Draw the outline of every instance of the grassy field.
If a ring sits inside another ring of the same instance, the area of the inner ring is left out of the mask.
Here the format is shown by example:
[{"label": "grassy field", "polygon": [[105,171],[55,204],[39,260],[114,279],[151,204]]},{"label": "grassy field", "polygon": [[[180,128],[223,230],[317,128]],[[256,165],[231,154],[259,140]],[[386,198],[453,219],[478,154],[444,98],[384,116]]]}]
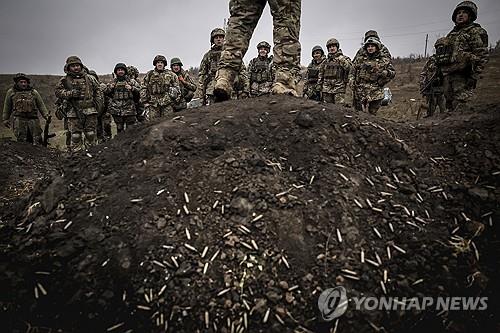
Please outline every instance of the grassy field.
[{"label": "grassy field", "polygon": [[[421,61],[396,63],[397,76],[389,85],[393,95],[393,102],[389,106],[381,108],[379,115],[385,118],[397,121],[403,121],[412,119],[416,119],[416,115],[419,107],[423,100],[419,93],[419,75],[424,65],[425,60],[419,60]],[[498,89],[498,82],[500,82],[500,54],[492,54],[492,55],[481,80],[479,81],[473,101],[474,105],[480,106],[485,104],[500,103],[500,92]],[[48,109],[53,113],[55,106],[55,100],[54,89],[61,76],[49,75],[31,75],[33,85],[40,93],[45,102]],[[64,133],[62,123],[54,117],[52,125],[52,132],[56,133],[57,137],[51,140],[52,146],[59,147],[64,147]],[[0,100],[3,101],[7,90],[13,85],[12,75],[0,74]],[[0,140],[8,140],[12,138],[12,131],[0,125]],[[111,75],[103,75],[101,78],[103,82],[107,82],[111,80]],[[348,91],[347,102],[350,102],[352,94]]]}]

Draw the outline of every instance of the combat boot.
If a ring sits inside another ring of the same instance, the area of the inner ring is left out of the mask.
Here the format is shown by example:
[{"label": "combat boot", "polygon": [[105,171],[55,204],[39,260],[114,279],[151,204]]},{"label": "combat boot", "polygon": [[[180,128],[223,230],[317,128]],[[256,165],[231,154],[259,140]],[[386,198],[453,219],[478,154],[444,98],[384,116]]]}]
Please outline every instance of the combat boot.
[{"label": "combat boot", "polygon": [[230,99],[232,92],[232,88],[234,84],[236,73],[234,70],[226,68],[219,68],[216,75],[216,80],[214,90],[215,102],[220,102],[225,101]]},{"label": "combat boot", "polygon": [[271,88],[271,94],[285,94],[293,96],[298,97],[294,76],[290,73],[283,71],[277,71],[276,76],[276,80],[273,84]]}]

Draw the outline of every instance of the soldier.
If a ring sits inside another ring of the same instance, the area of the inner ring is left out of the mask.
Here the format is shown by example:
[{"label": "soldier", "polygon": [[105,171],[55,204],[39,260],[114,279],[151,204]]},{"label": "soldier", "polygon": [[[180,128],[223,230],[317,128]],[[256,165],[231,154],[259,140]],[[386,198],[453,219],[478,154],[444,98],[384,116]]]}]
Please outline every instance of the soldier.
[{"label": "soldier", "polygon": [[111,139],[112,137],[111,115],[108,111],[108,97],[104,96],[104,92],[106,88],[106,84],[100,82],[100,80],[97,74],[94,70],[88,70],[88,74],[94,77],[99,83],[100,90],[103,95],[103,100],[101,104],[102,106],[101,110],[98,110],[97,125],[97,138],[99,142],[104,142]]},{"label": "soldier", "polygon": [[448,41],[446,37],[441,37],[435,43],[435,54],[430,57],[426,63],[420,75],[420,93],[426,98],[427,106],[427,118],[434,114],[436,107],[439,107],[441,113],[446,112],[443,84],[444,81],[442,72],[440,66],[443,62],[447,62],[446,50],[448,46]]},{"label": "soldier", "polygon": [[323,50],[321,46],[317,45],[312,48],[312,58],[313,58],[307,68],[307,75],[306,80],[303,91],[304,91],[303,96],[309,99],[320,101],[321,99],[321,86],[318,85],[318,81],[320,68],[326,57]]},{"label": "soldier", "polygon": [[318,80],[318,84],[320,88],[321,97],[324,102],[336,104],[345,104],[345,97],[346,87],[349,79],[349,75],[352,65],[351,60],[341,52],[339,41],[333,37],[327,41],[326,45],[328,52],[328,58],[321,64]]},{"label": "soldier", "polygon": [[38,116],[39,112],[45,120],[50,122],[50,115],[38,91],[30,85],[30,78],[26,75],[22,73],[18,73],[13,77],[14,85],[6,93],[3,111],[3,123],[8,129],[10,126],[10,119],[13,115],[13,132],[18,142],[28,142],[37,145],[42,144],[42,132]]},{"label": "soldier", "polygon": [[[136,118],[139,122],[143,122],[145,120],[144,113],[144,106],[142,102],[140,100],[140,93],[138,97],[134,95],[134,101],[136,108]],[[134,66],[131,65],[127,66],[127,75],[131,78],[138,82],[139,82],[139,70]]]},{"label": "soldier", "polygon": [[64,101],[67,108],[64,112],[68,120],[68,128],[71,135],[71,145],[72,149],[77,150],[83,149],[84,145],[82,134],[83,132],[87,145],[92,145],[96,144],[97,138],[96,134],[98,110],[101,110],[103,98],[99,84],[95,78],[84,71],[82,61],[76,56],[69,56],[66,61],[66,76],[61,79],[56,87],[55,96]]},{"label": "soldier", "polygon": [[250,96],[255,97],[270,94],[272,85],[274,80],[273,56],[268,56],[271,48],[270,44],[265,41],[261,41],[257,46],[258,56],[250,61],[248,68],[248,72],[250,88]]},{"label": "soldier", "polygon": [[[365,42],[370,38],[374,38],[378,40],[381,46],[380,52],[381,56],[386,58],[390,60],[392,59],[392,57],[388,49],[385,45],[381,43],[378,33],[374,30],[368,30],[365,34],[364,38],[364,42]],[[363,45],[357,52],[353,60],[353,61],[359,56],[366,55],[366,51]]]},{"label": "soldier", "polygon": [[166,58],[162,55],[156,55],[153,61],[154,69],[149,71],[144,78],[143,84],[141,90],[141,100],[145,108],[146,118],[149,120],[157,119],[173,112],[173,106],[178,103],[181,97],[180,85],[177,76],[170,70],[165,68],[167,64]]},{"label": "soldier", "polygon": [[474,22],[477,18],[477,8],[476,4],[470,1],[463,1],[457,5],[452,15],[452,19],[455,24],[454,28],[447,36],[450,46],[447,50],[449,60],[449,64],[443,64],[442,69],[444,77],[444,91],[446,99],[447,109],[452,110],[463,109],[472,96],[478,80],[488,60],[488,34],[479,24]]},{"label": "soldier", "polygon": [[217,70],[225,37],[225,31],[219,27],[212,30],[210,35],[211,49],[204,55],[199,68],[199,78],[197,96],[203,100],[203,105],[213,104],[215,99],[214,96],[214,91],[215,77]]},{"label": "soldier", "polygon": [[230,0],[229,5],[230,16],[228,26],[227,38],[224,45],[217,74],[216,83],[214,92],[219,102],[229,99],[234,80],[248,47],[250,39],[266,4],[269,3],[274,25],[274,49],[273,63],[275,67],[275,79],[271,89],[271,93],[288,94],[297,96],[296,86],[300,71],[300,58],[301,48],[299,40],[301,7],[301,0],[294,0],[286,2],[262,0]]},{"label": "soldier", "polygon": [[126,128],[136,123],[136,106],[134,101],[139,94],[141,88],[138,82],[134,79],[128,76],[127,67],[124,63],[119,63],[115,65],[114,71],[115,77],[114,82],[107,84],[104,93],[109,99],[109,112],[112,116],[117,127],[117,132],[121,132]]},{"label": "soldier", "polygon": [[189,73],[182,68],[183,64],[179,58],[172,58],[170,64],[171,69],[177,76],[179,81],[181,92],[181,99],[179,103],[174,106],[174,111],[180,111],[187,108],[187,104],[193,99],[195,91],[197,90],[197,86],[190,77]]},{"label": "soldier", "polygon": [[354,61],[349,80],[351,86],[354,94],[353,99],[354,105],[356,110],[361,111],[368,112],[375,115],[380,107],[384,94],[383,89],[385,84],[391,81],[395,76],[395,70],[390,60],[380,53],[381,45],[378,39],[372,37],[367,39],[364,47],[366,52],[359,56]]}]

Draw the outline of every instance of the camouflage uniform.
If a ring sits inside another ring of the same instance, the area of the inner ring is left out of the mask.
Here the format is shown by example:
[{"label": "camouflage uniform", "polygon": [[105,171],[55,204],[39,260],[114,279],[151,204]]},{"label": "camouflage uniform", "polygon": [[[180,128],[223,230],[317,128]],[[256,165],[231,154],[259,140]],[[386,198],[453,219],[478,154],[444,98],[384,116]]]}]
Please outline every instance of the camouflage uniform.
[{"label": "camouflage uniform", "polygon": [[[4,124],[8,125],[11,116],[13,116],[12,129],[17,141],[22,142],[29,142],[37,145],[42,143],[42,132],[38,116],[38,111],[46,121],[50,116],[41,97],[37,90],[30,86],[30,80],[25,74],[19,73],[14,78],[15,85],[8,90],[5,97],[3,112],[3,120]],[[28,82],[27,88],[20,87],[18,83],[22,79]]]},{"label": "camouflage uniform", "polygon": [[[96,144],[97,139],[96,132],[98,111],[101,110],[103,98],[98,81],[92,76],[87,74],[84,70],[81,60],[75,56],[69,56],[66,62],[66,76],[61,79],[56,87],[55,96],[65,102],[66,109],[64,113],[68,119],[68,129],[71,134],[71,143],[72,149],[79,150],[83,148],[83,140],[82,133],[84,134],[87,142],[90,146]],[[80,64],[82,68],[79,73],[75,73],[70,70],[71,64]]]},{"label": "camouflage uniform", "polygon": [[[452,19],[456,24],[452,31],[447,35],[450,45],[448,49],[449,57],[449,64],[442,65],[442,71],[444,75],[444,92],[448,109],[455,110],[460,104],[465,105],[472,97],[478,79],[488,61],[488,34],[478,23],[474,23],[477,17],[477,7],[472,1],[465,1],[457,5],[452,15]],[[469,21],[464,24],[457,24],[456,19],[457,13],[461,8],[469,12]]]},{"label": "camouflage uniform", "polygon": [[[381,56],[388,59],[390,61],[392,60],[392,56],[388,49],[385,45],[381,43],[378,34],[375,30],[370,30],[365,33],[364,42],[366,42],[368,38],[376,38],[380,43],[380,51],[379,51]],[[353,60],[354,62],[358,57],[365,56],[366,56],[366,50],[364,46],[362,46],[357,52]]]},{"label": "camouflage uniform", "polygon": [[312,52],[312,57],[316,51],[321,51],[322,55],[318,61],[313,58],[307,68],[306,81],[304,85],[303,92],[304,90],[303,96],[313,100],[320,101],[321,99],[321,86],[318,85],[319,74],[321,66],[326,59],[324,52],[320,45],[318,45],[313,47]]},{"label": "camouflage uniform", "polygon": [[376,114],[381,105],[381,102],[384,97],[383,89],[385,84],[391,81],[395,76],[395,70],[390,60],[379,52],[381,45],[377,38],[369,38],[365,43],[365,48],[371,44],[377,46],[377,51],[370,55],[367,51],[365,55],[359,56],[354,61],[349,80],[353,89],[353,100],[356,111],[367,111],[372,114]]},{"label": "camouflage uniform", "polygon": [[[249,64],[248,68],[248,72],[250,89],[250,96],[253,97],[270,94],[275,75],[273,65],[273,56],[267,56],[263,57],[259,55],[257,57],[252,59]],[[260,42],[257,46],[257,51],[264,47],[269,53],[270,49],[270,45],[266,42]]]},{"label": "camouflage uniform", "polygon": [[439,107],[441,113],[445,112],[446,110],[443,85],[444,81],[443,75],[440,66],[445,55],[443,53],[446,49],[446,38],[440,38],[435,42],[436,53],[428,59],[420,75],[420,93],[426,98],[427,106],[427,116],[431,116],[434,114],[436,107]]},{"label": "camouflage uniform", "polygon": [[215,78],[221,55],[222,47],[216,45],[212,42],[216,36],[225,36],[225,33],[223,29],[217,28],[212,31],[210,40],[212,45],[210,50],[204,55],[199,68],[198,79],[199,77],[197,96],[203,99],[203,105],[213,104],[215,100],[214,93]]},{"label": "camouflage uniform", "polygon": [[108,111],[108,97],[104,96],[104,92],[106,88],[106,84],[100,82],[99,78],[95,71],[91,70],[88,70],[88,74],[92,76],[100,83],[99,85],[103,98],[101,105],[101,110],[98,110],[97,123],[97,137],[98,141],[103,142],[108,140],[112,138],[112,128],[111,123],[112,121],[111,116]]},{"label": "camouflage uniform", "polygon": [[[137,98],[133,96],[138,96],[141,88],[138,82],[127,76],[127,69],[126,65],[122,63],[118,63],[114,68],[115,77],[114,82],[107,85],[104,92],[109,99],[108,109],[114,120],[117,127],[117,132],[121,132],[126,128],[136,123],[136,115],[137,114],[135,102],[134,102]],[[121,76],[117,75],[117,70],[121,68],[125,71],[125,75]]]},{"label": "camouflage uniform", "polygon": [[233,89],[232,95],[232,99],[244,99],[249,97],[250,95],[250,83],[248,73],[246,66],[242,63],[241,67],[235,79]]},{"label": "camouflage uniform", "polygon": [[[192,100],[197,89],[196,85],[191,78],[188,72],[182,69],[183,64],[179,58],[171,58],[171,66],[172,71],[178,76],[181,92],[181,98],[179,103],[174,106],[174,111],[179,111],[187,108],[187,104]],[[180,66],[180,70],[177,72],[173,71],[173,65],[177,65]]]},{"label": "camouflage uniform", "polygon": [[[144,103],[148,120],[157,119],[173,112],[173,106],[180,101],[181,95],[179,81],[176,75],[171,70],[167,69],[160,71],[155,68],[155,69],[149,71],[144,78],[141,90],[141,101]],[[156,56],[153,62],[154,67],[158,61],[163,61],[166,67],[167,62],[165,56]]]},{"label": "camouflage uniform", "polygon": [[[144,113],[144,106],[142,102],[140,100],[140,96],[133,96],[135,97],[134,101],[136,109],[136,119],[140,122],[144,121],[145,120]],[[134,66],[129,65],[128,67],[127,65],[127,75],[131,78],[138,82],[139,82],[139,70]]]},{"label": "camouflage uniform", "polygon": [[349,79],[349,75],[352,65],[350,58],[344,55],[340,49],[339,42],[333,38],[327,42],[327,48],[332,45],[337,45],[337,52],[333,53],[329,53],[327,59],[321,64],[318,80],[318,84],[321,90],[322,98],[324,102],[336,104],[344,104],[346,88]]},{"label": "camouflage uniform", "polygon": [[244,56],[247,51],[250,39],[266,5],[268,2],[273,19],[274,30],[273,35],[274,42],[273,61],[275,68],[275,81],[271,89],[272,93],[279,93],[297,95],[296,84],[299,78],[300,68],[300,58],[301,48],[299,40],[301,7],[301,0],[284,1],[280,0],[230,0],[229,5],[230,15],[227,34],[222,53],[218,72],[215,92],[218,100],[225,100],[229,98],[234,79]]}]

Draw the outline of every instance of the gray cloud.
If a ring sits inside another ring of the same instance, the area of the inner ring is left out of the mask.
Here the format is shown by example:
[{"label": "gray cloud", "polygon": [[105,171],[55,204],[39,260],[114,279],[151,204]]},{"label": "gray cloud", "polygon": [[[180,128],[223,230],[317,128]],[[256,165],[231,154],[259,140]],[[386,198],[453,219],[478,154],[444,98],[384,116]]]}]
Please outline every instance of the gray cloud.
[{"label": "gray cloud", "polygon": [[[142,1],[122,0],[83,0],[79,1],[57,0],[8,0],[0,2],[0,73],[24,72],[42,74],[61,74],[66,56],[74,54],[79,55],[86,64],[100,73],[110,73],[117,61],[136,65],[143,73],[152,67],[151,61],[155,54],[163,54],[169,58],[177,56],[183,60],[185,67],[198,66],[203,54],[209,47],[209,34],[212,28],[223,25],[224,19],[228,17],[228,0],[190,0],[174,1],[146,0]],[[325,41],[332,36],[338,38],[345,53],[352,57],[359,47],[364,32],[369,29],[377,29],[383,42],[387,45],[394,56],[405,56],[411,53],[420,54],[424,53],[425,35],[429,34],[429,51],[437,37],[446,34],[453,26],[450,15],[458,0],[428,0],[412,1],[390,0],[377,1],[367,0],[338,1],[334,0],[303,0],[301,37],[302,49],[302,63],[307,64],[310,59],[310,49],[317,44],[324,46]],[[479,23],[488,30],[492,44],[500,38],[500,0],[479,0]],[[253,36],[246,58],[247,62],[256,55],[255,45],[262,40],[272,41],[272,19],[267,8]]]}]

